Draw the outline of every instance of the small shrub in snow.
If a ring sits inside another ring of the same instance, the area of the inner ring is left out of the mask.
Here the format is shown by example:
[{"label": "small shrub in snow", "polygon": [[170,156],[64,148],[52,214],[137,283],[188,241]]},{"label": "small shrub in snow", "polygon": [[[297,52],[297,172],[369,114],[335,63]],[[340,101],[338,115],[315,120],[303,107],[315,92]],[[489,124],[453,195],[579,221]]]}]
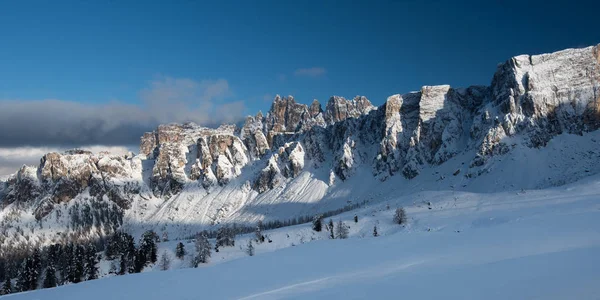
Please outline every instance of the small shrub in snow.
[{"label": "small shrub in snow", "polygon": [[402,225],[406,223],[407,221],[407,217],[404,208],[400,207],[401,208],[397,208],[394,215],[394,223]]},{"label": "small shrub in snow", "polygon": [[336,231],[336,238],[341,239],[345,239],[348,237],[349,231],[349,230],[345,223],[340,220],[339,220],[337,224]]},{"label": "small shrub in snow", "polygon": [[170,268],[171,260],[166,250],[161,254],[161,256],[159,262],[160,271],[161,270],[165,271],[168,270]]}]

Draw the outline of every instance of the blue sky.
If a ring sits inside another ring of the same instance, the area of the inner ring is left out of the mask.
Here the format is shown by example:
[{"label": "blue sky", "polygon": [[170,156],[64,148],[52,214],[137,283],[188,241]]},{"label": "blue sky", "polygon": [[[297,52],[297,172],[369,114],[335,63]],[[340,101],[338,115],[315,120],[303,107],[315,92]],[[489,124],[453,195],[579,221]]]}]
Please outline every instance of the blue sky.
[{"label": "blue sky", "polygon": [[203,124],[213,124],[268,110],[274,94],[294,95],[299,102],[310,103],[315,97],[323,103],[332,95],[348,96],[365,95],[379,106],[390,95],[419,89],[423,85],[449,84],[455,87],[489,83],[498,63],[518,54],[535,54],[600,43],[598,24],[599,1],[316,1],[128,1],[124,0],[64,1],[23,1],[0,1],[0,127],[0,148],[33,146],[136,145],[142,131],[150,130],[159,122],[180,122],[190,119]]},{"label": "blue sky", "polygon": [[[113,100],[139,102],[139,91],[159,76],[199,80],[226,79],[233,93],[228,100],[244,100],[249,112],[269,108],[262,98],[276,94],[294,94],[299,101],[308,103],[314,98],[324,101],[331,95],[351,97],[358,94],[365,95],[380,105],[388,95],[418,89],[421,85],[444,84],[459,86],[489,83],[497,63],[517,54],[548,52],[570,47],[585,46],[600,42],[597,17],[600,6],[597,1],[566,1],[553,3],[546,1],[366,1],[359,3],[324,1],[237,1],[218,3],[214,1],[7,1],[0,4],[0,33],[3,45],[0,49],[0,98],[29,100],[49,98],[84,102],[103,102]],[[315,72],[293,75],[298,69],[311,69]]]}]

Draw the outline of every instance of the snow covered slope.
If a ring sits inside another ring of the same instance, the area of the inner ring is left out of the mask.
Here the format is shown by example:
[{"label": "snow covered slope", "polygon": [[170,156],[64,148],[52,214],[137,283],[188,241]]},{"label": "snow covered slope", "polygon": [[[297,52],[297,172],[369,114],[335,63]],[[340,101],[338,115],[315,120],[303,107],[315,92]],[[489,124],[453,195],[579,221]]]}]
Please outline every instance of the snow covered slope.
[{"label": "snow covered slope", "polygon": [[[399,299],[598,299],[600,292],[597,287],[600,277],[600,176],[592,176],[577,183],[549,189],[494,193],[473,193],[453,191],[422,192],[409,196],[393,196],[387,201],[334,217],[334,221],[343,220],[350,228],[350,238],[345,240],[329,240],[326,232],[316,233],[307,224],[265,232],[273,242],[256,245],[256,256],[248,257],[241,249],[231,248],[214,254],[209,265],[195,269],[187,269],[119,276],[49,289],[6,296],[1,299],[148,299]],[[410,219],[405,228],[392,223],[393,208],[404,205]],[[174,251],[175,243],[160,243],[160,250]],[[381,237],[371,236],[374,226],[378,227]],[[186,263],[176,261],[173,268],[186,267]],[[245,244],[246,236],[238,239],[237,244]],[[354,223],[353,218],[356,213],[359,221]]]},{"label": "snow covered slope", "polygon": [[252,226],[259,220],[284,220],[362,203],[378,203],[393,195],[407,195],[415,192],[445,190],[484,192],[545,188],[565,184],[600,172],[600,136],[600,61],[599,46],[576,49],[569,49],[550,54],[517,56],[499,65],[490,85],[461,88],[446,86],[424,86],[420,91],[390,96],[382,106],[375,108],[367,98],[359,97],[349,100],[335,96],[330,98],[324,110],[316,100],[310,106],[298,103],[291,97],[276,97],[268,114],[248,117],[241,129],[231,124],[212,129],[188,123],[163,125],[142,136],[139,155],[118,156],[107,153],[94,154],[84,151],[46,154],[38,166],[25,166],[0,185],[0,220],[3,230],[0,245],[31,247],[73,239],[100,237],[121,227],[136,234],[147,228],[167,232],[173,237],[186,237],[203,228],[234,222]]}]

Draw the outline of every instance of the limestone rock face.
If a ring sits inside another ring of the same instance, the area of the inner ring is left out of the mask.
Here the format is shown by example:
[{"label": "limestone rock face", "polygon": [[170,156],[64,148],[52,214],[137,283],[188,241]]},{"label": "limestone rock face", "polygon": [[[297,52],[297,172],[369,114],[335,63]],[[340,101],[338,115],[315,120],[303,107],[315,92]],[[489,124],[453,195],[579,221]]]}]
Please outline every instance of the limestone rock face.
[{"label": "limestone rock face", "polygon": [[157,136],[155,132],[147,132],[145,133],[144,133],[141,139],[140,146],[140,153],[148,157],[152,156],[154,155],[154,151],[156,148],[158,144]]},{"label": "limestone rock face", "polygon": [[344,120],[348,118],[356,118],[368,114],[371,110],[376,109],[372,104],[366,97],[362,96],[357,96],[352,100],[346,100],[345,98],[337,96],[332,96],[329,100],[327,104],[324,118],[327,124],[332,124]]},{"label": "limestone rock face", "polygon": [[49,153],[42,157],[39,166],[25,166],[6,179],[0,180],[0,207],[29,208],[37,220],[48,219],[51,212],[76,202],[115,205],[120,211],[134,211],[135,221],[145,219],[143,213],[169,218],[179,209],[193,211],[187,217],[209,218],[213,225],[230,216],[250,201],[297,192],[296,188],[309,182],[325,189],[356,176],[357,172],[369,174],[380,180],[390,180],[394,177],[418,180],[427,168],[436,168],[454,159],[466,159],[458,170],[452,165],[455,177],[477,176],[492,164],[494,156],[509,155],[517,146],[522,149],[546,147],[551,138],[563,133],[582,135],[600,129],[600,48],[596,46],[579,49],[570,49],[549,54],[516,56],[499,65],[490,85],[455,88],[445,85],[423,87],[418,91],[390,96],[380,107],[374,107],[366,97],[358,96],[351,100],[336,96],[330,98],[324,108],[316,99],[309,105],[299,103],[292,97],[276,97],[268,113],[247,117],[242,127],[223,125],[218,128],[206,128],[192,123],[159,125],[154,131],[143,134],[140,141],[140,156],[122,156],[76,150],[59,153]]},{"label": "limestone rock face", "polygon": [[314,118],[323,112],[321,105],[317,99],[314,99],[309,108],[309,112],[311,117]]},{"label": "limestone rock face", "polygon": [[90,196],[100,199],[106,195],[108,199],[124,209],[128,209],[134,194],[140,192],[140,184],[134,178],[141,170],[141,162],[139,158],[119,156],[106,153],[94,154],[90,152],[78,150],[74,150],[63,153],[49,153],[43,156],[37,168],[25,166],[7,181],[4,191],[4,205],[15,202],[33,204],[37,204],[34,214],[36,219],[40,220],[50,213],[55,205],[69,202],[78,197],[87,189]]},{"label": "limestone rock face", "polygon": [[[155,154],[152,171],[151,186],[156,196],[168,197],[178,194],[186,183],[199,180],[207,187],[216,184],[225,184],[240,174],[241,168],[247,164],[251,154],[245,144],[236,133],[236,126],[224,125],[216,129],[205,128],[192,123],[161,125],[155,132],[145,134],[142,138],[141,145],[151,144],[147,136],[157,136],[155,148],[145,152]],[[259,129],[247,127],[240,132],[241,136],[247,135],[247,144],[253,142],[252,157],[259,157],[265,150],[265,139],[258,134]]]},{"label": "limestone rock face", "polygon": [[[483,107],[484,113],[476,118],[479,128],[475,130],[484,141],[481,145],[479,155],[484,156],[493,153],[506,153],[508,148],[499,141],[504,136],[509,137],[521,134],[525,136],[529,147],[544,147],[551,138],[562,133],[580,134],[600,128],[600,111],[598,106],[600,94],[600,64],[597,58],[598,46],[579,49],[569,49],[549,54],[516,56],[500,65],[494,76],[491,87],[491,101]],[[498,145],[502,150],[495,150]],[[484,126],[481,120],[486,120]]]},{"label": "limestone rock face", "polygon": [[276,132],[295,132],[299,130],[301,123],[310,117],[307,105],[296,103],[292,96],[282,98],[278,95],[277,95],[266,118],[266,130]]},{"label": "limestone rock face", "polygon": [[251,159],[259,159],[270,149],[269,144],[265,135],[265,129],[263,123],[263,115],[259,112],[255,117],[248,116],[243,127],[242,127],[240,136],[249,152]]}]

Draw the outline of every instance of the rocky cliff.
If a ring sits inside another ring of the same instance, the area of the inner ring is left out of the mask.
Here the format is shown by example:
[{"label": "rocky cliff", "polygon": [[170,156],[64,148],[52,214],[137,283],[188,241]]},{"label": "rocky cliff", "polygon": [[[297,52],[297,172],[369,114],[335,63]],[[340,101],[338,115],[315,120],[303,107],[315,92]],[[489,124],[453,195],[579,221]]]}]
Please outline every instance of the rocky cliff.
[{"label": "rocky cliff", "polygon": [[[253,220],[268,217],[286,203],[305,203],[304,211],[314,211],[317,203],[343,199],[344,192],[358,189],[356,183],[343,185],[357,175],[366,186],[364,174],[385,187],[412,182],[415,187],[423,171],[441,181],[446,177],[439,171],[449,168],[464,187],[493,170],[494,158],[507,155],[516,149],[542,149],[555,137],[563,134],[584,135],[600,128],[600,61],[599,46],[577,49],[570,49],[549,54],[516,56],[499,65],[490,85],[455,88],[448,86],[424,86],[420,91],[390,96],[382,106],[376,107],[365,97],[358,96],[351,100],[335,96],[330,98],[324,108],[316,99],[309,105],[297,103],[293,97],[276,96],[269,112],[248,117],[241,129],[229,124],[212,130],[191,123],[161,125],[154,131],[142,135],[139,155],[116,156],[106,153],[94,154],[87,152],[50,153],[44,156],[37,167],[24,167],[0,185],[0,204],[6,209],[17,206],[32,213],[39,222],[47,219],[59,207],[65,211],[75,201],[108,201],[116,204],[130,222],[181,223],[189,222],[205,225],[234,220]],[[590,154],[585,158],[597,164],[600,158]],[[457,161],[462,164],[444,167],[449,160]],[[279,216],[296,214],[292,208]]]}]

